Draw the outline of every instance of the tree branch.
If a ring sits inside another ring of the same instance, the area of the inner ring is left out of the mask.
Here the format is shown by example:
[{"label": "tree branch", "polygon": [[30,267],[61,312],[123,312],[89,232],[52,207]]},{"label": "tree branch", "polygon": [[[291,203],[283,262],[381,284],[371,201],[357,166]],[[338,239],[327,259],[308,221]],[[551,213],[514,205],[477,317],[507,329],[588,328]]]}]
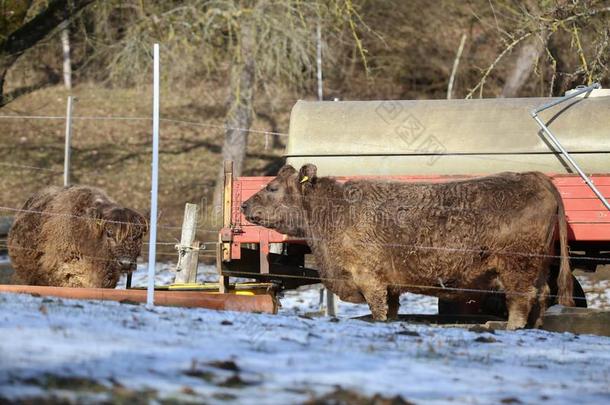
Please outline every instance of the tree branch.
[{"label": "tree branch", "polygon": [[528,37],[534,33],[528,32],[521,36],[510,43],[507,48],[502,51],[490,65],[486,70],[482,77],[475,87],[466,95],[465,99],[470,99],[477,90],[480,89],[482,94],[482,89],[487,78],[491,72],[505,55],[512,50],[515,46]]},{"label": "tree branch", "polygon": [[65,20],[81,10],[95,0],[52,0],[48,7],[29,21],[7,36],[4,41],[0,42],[0,106],[4,105],[6,101],[3,96],[3,89],[4,79],[7,71],[24,52],[35,45],[44,38]]}]

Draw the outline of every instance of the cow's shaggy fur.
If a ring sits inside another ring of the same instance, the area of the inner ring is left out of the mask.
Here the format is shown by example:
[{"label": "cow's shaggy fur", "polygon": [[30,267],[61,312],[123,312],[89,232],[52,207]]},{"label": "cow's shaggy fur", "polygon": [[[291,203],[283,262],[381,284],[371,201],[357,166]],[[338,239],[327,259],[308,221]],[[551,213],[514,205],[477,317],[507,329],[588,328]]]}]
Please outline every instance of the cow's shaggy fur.
[{"label": "cow's shaggy fur", "polygon": [[146,231],[147,225],[145,218],[137,212],[119,205],[99,189],[82,186],[48,187],[35,194],[26,201],[21,212],[17,215],[8,237],[9,254],[15,271],[13,282],[20,284],[75,287],[97,287],[112,288],[116,287],[120,275],[135,270],[137,257],[140,253],[143,235]]},{"label": "cow's shaggy fur", "polygon": [[559,225],[561,263],[559,279],[559,303],[572,306],[572,278],[568,260],[567,229],[562,200],[558,192],[548,177],[540,173],[506,173],[485,177],[441,183],[415,183],[356,180],[342,184],[331,177],[316,177],[316,167],[310,164],[302,167],[299,173],[291,166],[283,167],[276,178],[241,206],[249,221],[289,235],[306,237],[319,266],[320,275],[325,285],[343,300],[354,302],[367,302],[375,320],[384,320],[397,317],[400,293],[407,291],[435,296],[448,300],[480,299],[482,290],[505,291],[509,316],[508,327],[513,330],[527,325],[540,326],[549,291],[547,280],[555,243],[555,227]]}]

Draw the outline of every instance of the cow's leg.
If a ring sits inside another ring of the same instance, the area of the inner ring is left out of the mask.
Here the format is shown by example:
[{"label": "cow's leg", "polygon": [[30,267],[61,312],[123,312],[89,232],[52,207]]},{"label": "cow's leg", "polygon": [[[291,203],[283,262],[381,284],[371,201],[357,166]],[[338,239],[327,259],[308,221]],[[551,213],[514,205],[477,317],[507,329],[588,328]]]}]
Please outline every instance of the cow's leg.
[{"label": "cow's leg", "polygon": [[531,274],[539,274],[535,282],[535,287],[536,295],[529,313],[527,325],[534,328],[540,328],[542,325],[542,319],[547,307],[547,301],[550,290],[548,283],[548,274],[549,264],[547,259],[531,260],[532,268],[539,271],[532,271]]},{"label": "cow's leg", "polygon": [[537,298],[537,290],[534,286],[523,289],[506,290],[506,298],[509,316],[508,319],[507,330],[513,330],[523,328],[527,325],[528,318],[531,310]]},{"label": "cow's leg", "polygon": [[547,308],[547,303],[548,297],[550,293],[550,289],[546,281],[547,280],[541,280],[537,289],[537,299],[534,304],[531,310],[529,317],[528,324],[534,328],[538,328],[542,327],[544,314]]},{"label": "cow's leg", "polygon": [[378,321],[388,321],[388,294],[387,287],[383,286],[376,286],[369,285],[360,288],[371,311],[373,320]]},{"label": "cow's leg", "polygon": [[354,284],[363,296],[371,311],[373,320],[378,321],[387,321],[388,317],[388,285],[380,279],[381,271],[376,271],[375,267],[371,267],[367,268],[363,263],[362,265],[358,264],[346,270],[352,275]]},{"label": "cow's leg", "polygon": [[399,299],[400,297],[400,292],[393,288],[388,288],[388,312],[387,316],[388,320],[395,320],[398,318],[398,314],[400,303]]}]

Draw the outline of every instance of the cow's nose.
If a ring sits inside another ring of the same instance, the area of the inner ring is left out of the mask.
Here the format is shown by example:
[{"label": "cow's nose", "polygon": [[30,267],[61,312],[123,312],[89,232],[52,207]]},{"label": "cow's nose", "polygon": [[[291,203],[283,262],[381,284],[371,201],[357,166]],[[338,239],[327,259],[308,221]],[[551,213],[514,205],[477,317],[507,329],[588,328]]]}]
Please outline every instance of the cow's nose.
[{"label": "cow's nose", "polygon": [[245,202],[241,204],[241,207],[242,211],[245,211],[247,208],[248,207],[248,203],[246,202]]},{"label": "cow's nose", "polygon": [[123,257],[118,260],[119,265],[124,269],[129,269],[135,266],[135,264],[133,260],[131,258],[127,257]]}]

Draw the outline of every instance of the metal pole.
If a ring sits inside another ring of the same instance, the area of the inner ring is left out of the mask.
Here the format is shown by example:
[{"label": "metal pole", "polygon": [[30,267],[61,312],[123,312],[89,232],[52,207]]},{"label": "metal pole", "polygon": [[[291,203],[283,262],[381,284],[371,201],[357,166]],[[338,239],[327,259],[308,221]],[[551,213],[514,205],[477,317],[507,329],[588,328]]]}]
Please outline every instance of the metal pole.
[{"label": "metal pole", "polygon": [[532,115],[534,115],[552,107],[582,94],[591,92],[592,90],[601,88],[601,85],[598,83],[594,83],[593,85],[579,89],[570,94],[545,104],[532,111]]},{"label": "metal pole", "polygon": [[70,183],[70,174],[71,152],[71,131],[73,106],[74,96],[68,96],[67,103],[66,115],[65,138],[64,168],[63,183],[64,186],[68,186]]},{"label": "metal pole", "polygon": [[597,188],[592,181],[572,158],[568,152],[545,124],[538,115],[538,113],[584,93],[588,93],[594,89],[600,88],[600,84],[596,83],[595,84],[579,90],[569,95],[544,105],[532,111],[531,114],[534,119],[545,133],[554,146],[559,150],[572,167],[580,176],[600,200],[606,208],[610,211],[610,204],[603,195]]},{"label": "metal pole", "polygon": [[[332,292],[326,288],[324,288],[324,292],[326,297],[325,315],[327,316],[336,317],[338,309],[338,297]],[[339,98],[335,97],[333,101],[339,101]]]},{"label": "metal pole", "polygon": [[151,190],[151,203],[149,240],[148,271],[147,296],[146,307],[151,308],[154,304],[154,292],[155,276],[156,254],[157,215],[158,185],[158,166],[159,144],[159,44],[154,44],[153,50],[154,58],[153,91],[153,142]]},{"label": "metal pole", "polygon": [[321,101],[323,100],[323,89],[322,66],[322,45],[321,26],[318,21],[317,28],[317,73],[318,95],[318,100]]}]

